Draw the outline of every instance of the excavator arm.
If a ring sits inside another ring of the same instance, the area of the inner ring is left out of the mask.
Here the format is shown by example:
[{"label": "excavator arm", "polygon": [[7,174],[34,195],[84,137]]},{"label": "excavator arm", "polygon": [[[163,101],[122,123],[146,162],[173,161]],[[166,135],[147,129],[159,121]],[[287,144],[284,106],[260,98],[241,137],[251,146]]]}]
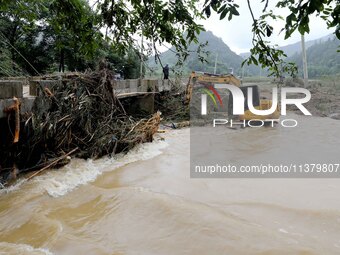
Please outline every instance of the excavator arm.
[{"label": "excavator arm", "polygon": [[186,89],[185,94],[184,102],[185,104],[189,104],[191,100],[193,87],[194,87],[196,83],[211,84],[211,85],[216,84],[231,84],[236,86],[239,87],[241,86],[241,81],[233,75],[232,74],[222,75],[218,75],[209,73],[201,72],[192,72],[189,78]]}]

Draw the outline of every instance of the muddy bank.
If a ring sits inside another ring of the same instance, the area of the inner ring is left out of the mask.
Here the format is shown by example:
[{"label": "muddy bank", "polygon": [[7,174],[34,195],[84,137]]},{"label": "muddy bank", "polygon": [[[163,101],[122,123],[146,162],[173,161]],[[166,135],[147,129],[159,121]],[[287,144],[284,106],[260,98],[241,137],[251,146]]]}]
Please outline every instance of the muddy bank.
[{"label": "muddy bank", "polygon": [[329,117],[331,118],[340,120],[340,93],[337,92],[332,89],[328,88],[318,87],[313,87],[315,88],[310,88],[310,89],[312,96],[311,100],[306,105],[306,107],[310,110],[312,114],[316,116]]},{"label": "muddy bank", "polygon": [[[310,80],[307,88],[311,93],[311,99],[308,103],[304,104],[308,110],[312,113],[313,116],[328,117],[340,120],[340,85],[335,78],[328,80]],[[288,78],[285,82],[284,87],[304,87],[303,80],[297,79]],[[271,88],[269,89],[268,87],[278,86],[275,84],[269,83],[271,84],[260,84],[261,91],[263,96],[267,98],[271,98]],[[294,106],[287,106],[288,110],[292,111],[298,114],[301,112]]]},{"label": "muddy bank", "polygon": [[155,106],[158,111],[162,112],[162,123],[164,124],[174,122],[183,122],[189,120],[190,116],[189,106],[184,104],[184,100],[185,90],[186,87],[181,84],[176,83],[172,83],[171,87],[172,89],[167,93],[161,93],[155,95]]}]

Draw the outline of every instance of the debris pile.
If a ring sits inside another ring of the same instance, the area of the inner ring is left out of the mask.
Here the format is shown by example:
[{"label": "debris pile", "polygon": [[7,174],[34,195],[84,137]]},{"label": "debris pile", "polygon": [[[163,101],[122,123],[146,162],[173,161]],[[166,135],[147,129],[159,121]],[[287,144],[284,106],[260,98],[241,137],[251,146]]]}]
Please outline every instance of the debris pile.
[{"label": "debris pile", "polygon": [[190,116],[189,106],[184,104],[183,103],[185,91],[185,85],[183,85],[181,81],[176,81],[176,83],[173,83],[169,92],[156,95],[155,99],[155,103],[158,110],[161,111],[164,116],[164,120],[167,122],[178,121],[187,121]]},{"label": "debris pile", "polygon": [[[96,158],[129,150],[137,144],[152,141],[153,134],[157,132],[161,120],[159,111],[149,119],[135,119],[127,115],[123,106],[114,93],[114,75],[106,69],[98,71],[81,74],[72,73],[63,77],[60,85],[49,88],[41,88],[30,116],[26,116],[25,123],[21,130],[25,130],[20,135],[19,143],[13,145],[9,150],[0,152],[0,164],[3,168],[0,172],[3,182],[11,176],[15,168],[19,173],[34,169],[38,170],[50,165],[55,161],[59,166],[68,162],[61,159],[72,151],[74,156],[82,158]],[[54,77],[48,79],[61,79],[58,76]],[[15,163],[17,167],[11,167]]]}]

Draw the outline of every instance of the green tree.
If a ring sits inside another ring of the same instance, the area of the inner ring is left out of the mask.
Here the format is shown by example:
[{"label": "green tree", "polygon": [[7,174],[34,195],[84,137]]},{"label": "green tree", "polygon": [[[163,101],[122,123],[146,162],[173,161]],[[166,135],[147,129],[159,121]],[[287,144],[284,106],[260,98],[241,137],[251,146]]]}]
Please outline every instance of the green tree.
[{"label": "green tree", "polygon": [[[30,4],[28,4],[24,1],[4,1],[0,6],[0,36],[2,43],[8,51],[4,51],[2,56],[4,60],[6,54],[10,58],[11,66],[13,72],[16,73],[15,70],[20,63],[20,58],[23,58],[18,50],[24,43],[25,40],[33,34],[36,30],[38,26],[36,22],[38,15],[36,10],[41,8],[41,1],[34,1]],[[11,72],[8,65],[6,71]],[[2,62],[4,66],[7,64]]]},{"label": "green tree", "polygon": [[[48,35],[39,31],[43,25],[52,41],[54,60],[58,59],[60,72],[64,70],[66,65],[70,71],[79,68],[92,67],[91,60],[96,56],[97,50],[102,44],[100,29],[106,29],[105,39],[111,42],[116,48],[115,52],[123,56],[131,47],[138,49],[135,37],[136,34],[142,35],[151,42],[150,46],[158,53],[157,46],[165,42],[173,45],[178,55],[180,64],[188,55],[188,46],[193,42],[198,44],[197,35],[205,29],[196,21],[203,18],[209,18],[212,12],[217,12],[221,19],[231,19],[239,14],[237,5],[234,0],[206,0],[202,8],[199,0],[99,0],[95,1],[96,13],[85,0],[15,0],[2,0],[0,4],[0,20],[5,24],[0,30],[10,44],[10,53],[12,60],[25,59],[31,58],[27,47],[39,38]],[[250,57],[246,60],[246,64],[253,64],[271,68],[272,74],[281,75],[282,71],[292,73],[297,70],[294,65],[281,61],[285,56],[284,52],[269,44],[268,39],[273,34],[273,28],[270,24],[272,20],[284,18],[274,14],[268,7],[269,0],[261,0],[253,1],[247,0],[249,10],[253,18],[253,46]],[[340,39],[340,7],[339,0],[281,0],[276,3],[276,8],[288,8],[290,13],[285,19],[285,25],[284,29],[287,39],[296,30],[303,34],[309,32],[309,17],[312,13],[322,17],[328,26],[336,29],[336,36]],[[253,13],[251,4],[263,4],[263,14],[257,18]],[[21,47],[24,53],[16,50]],[[46,61],[41,57],[38,61]],[[202,52],[200,47],[196,47]],[[28,65],[33,69],[33,65]]]},{"label": "green tree", "polygon": [[94,68],[93,60],[98,48],[103,41],[100,31],[100,19],[90,7],[85,0],[65,0],[61,1],[57,0],[52,1],[44,0],[31,1],[29,0],[19,0],[15,1],[6,1],[0,5],[0,24],[4,24],[0,27],[0,35],[3,42],[10,51],[10,58],[13,65],[13,70],[15,63],[31,74],[37,74],[54,68],[57,61],[59,71],[64,71],[66,66],[68,70],[83,70],[89,67]]},{"label": "green tree", "polygon": [[[50,13],[46,16],[46,20],[51,26],[55,34],[55,43],[59,56],[59,71],[64,71],[65,67],[66,58],[68,58],[67,62],[69,70],[74,70],[79,67],[84,59],[89,59],[93,58],[95,53],[101,42],[102,35],[99,31],[99,18],[92,10],[85,0],[53,0],[48,7]],[[85,65],[80,68],[83,69]]]},{"label": "green tree", "polygon": [[108,62],[109,68],[113,70],[115,72],[120,74],[126,79],[134,79],[139,78],[140,74],[140,62],[141,62],[139,53],[136,49],[132,48],[128,49],[124,54],[119,53],[121,52],[117,52],[115,48],[107,44],[103,50],[102,59],[104,59]]},{"label": "green tree", "polygon": [[189,43],[194,42],[198,43],[197,36],[199,32],[204,30],[203,26],[196,23],[195,18],[203,18],[203,15],[197,7],[199,0],[172,0],[167,2],[160,0],[147,0],[143,1],[137,0],[130,0],[126,1],[120,0],[116,1],[108,0],[99,0],[97,8],[101,14],[103,19],[103,23],[109,32],[109,36],[113,40],[115,45],[119,45],[119,49],[123,51],[133,45],[135,45],[135,40],[132,35],[137,34],[142,35],[151,41],[151,45],[158,54],[157,45],[166,42],[174,46],[177,52],[181,53],[180,57],[184,59],[188,56],[186,51]]},{"label": "green tree", "polygon": [[[218,13],[221,19],[226,19],[230,20],[235,16],[239,15],[238,8],[240,7],[232,0],[206,0],[202,10],[199,9],[199,0],[171,0],[166,2],[159,0],[128,0],[124,1],[120,0],[116,1],[110,0],[98,0],[98,8],[103,18],[103,22],[111,32],[113,38],[116,42],[124,47],[130,46],[133,41],[131,35],[140,32],[151,41],[157,53],[156,44],[166,42],[172,44],[183,59],[187,57],[187,47],[192,41],[197,42],[197,34],[204,29],[195,21],[199,18],[209,17],[213,11]],[[273,28],[270,24],[271,20],[280,19],[284,18],[276,15],[268,8],[269,0],[259,0],[254,2],[263,4],[263,14],[259,17],[255,17],[251,5],[250,0],[247,0],[249,11],[251,12],[253,20],[253,47],[251,50],[251,55],[246,61],[247,64],[261,65],[263,67],[269,67],[274,75],[280,76],[283,71],[293,73],[296,71],[296,67],[291,63],[285,64],[282,60],[285,56],[284,52],[269,44],[267,38],[271,36],[273,32]],[[285,18],[286,24],[284,28],[287,39],[296,30],[303,34],[309,32],[309,16],[315,13],[323,18],[329,27],[335,27],[337,37],[340,38],[340,9],[339,0],[279,0],[276,5],[277,8],[288,8],[291,13]]]}]

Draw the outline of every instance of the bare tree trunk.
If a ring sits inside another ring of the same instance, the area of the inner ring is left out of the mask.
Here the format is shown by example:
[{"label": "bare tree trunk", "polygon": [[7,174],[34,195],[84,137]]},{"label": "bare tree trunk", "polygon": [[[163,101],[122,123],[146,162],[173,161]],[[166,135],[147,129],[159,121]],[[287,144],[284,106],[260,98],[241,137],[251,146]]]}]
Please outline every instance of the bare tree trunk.
[{"label": "bare tree trunk", "polygon": [[64,72],[65,66],[64,60],[65,62],[64,55],[64,51],[63,47],[60,51],[60,57],[59,68],[59,72]]}]

